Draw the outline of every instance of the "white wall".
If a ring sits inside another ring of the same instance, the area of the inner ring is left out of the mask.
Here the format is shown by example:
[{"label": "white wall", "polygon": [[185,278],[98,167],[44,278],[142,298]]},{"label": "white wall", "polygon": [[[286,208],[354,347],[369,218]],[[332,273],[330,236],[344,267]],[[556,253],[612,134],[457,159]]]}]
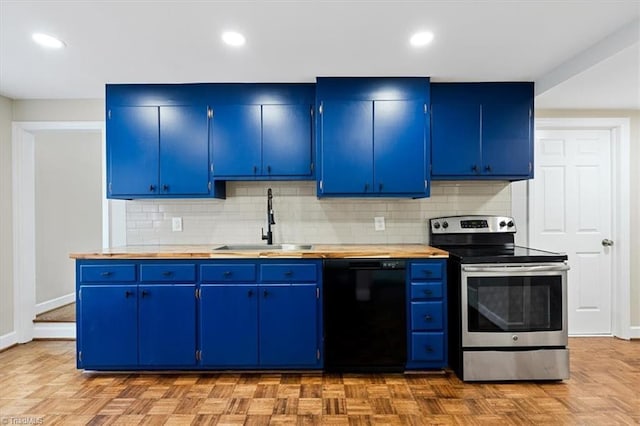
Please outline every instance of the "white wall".
[{"label": "white wall", "polygon": [[13,331],[13,251],[12,194],[12,165],[11,140],[12,101],[7,98],[0,96],[0,337]]},{"label": "white wall", "polygon": [[67,256],[71,252],[78,252],[95,249],[101,247],[102,233],[102,206],[101,193],[102,185],[101,164],[102,132],[58,131],[42,131],[35,134],[35,167],[36,247],[36,303],[43,303],[73,293],[75,286],[75,262]]},{"label": "white wall", "polygon": [[565,118],[606,117],[626,118],[630,119],[630,183],[630,213],[631,227],[630,250],[631,269],[630,273],[631,289],[630,299],[631,313],[631,327],[640,327],[640,110],[536,110],[536,118],[552,118],[561,117]]},{"label": "white wall", "polygon": [[[431,197],[426,199],[352,199],[338,198],[316,199],[315,182],[227,182],[227,200],[135,200],[127,202],[127,244],[186,244],[235,243],[260,243],[261,228],[266,226],[266,188],[272,188],[276,224],[273,228],[275,242],[320,243],[426,243],[428,236],[426,226],[428,218],[444,215],[475,213],[494,214],[509,214],[511,210],[510,185],[506,182],[434,182]],[[183,217],[183,232],[171,232],[171,217]],[[386,231],[374,231],[375,216],[385,216]]]}]

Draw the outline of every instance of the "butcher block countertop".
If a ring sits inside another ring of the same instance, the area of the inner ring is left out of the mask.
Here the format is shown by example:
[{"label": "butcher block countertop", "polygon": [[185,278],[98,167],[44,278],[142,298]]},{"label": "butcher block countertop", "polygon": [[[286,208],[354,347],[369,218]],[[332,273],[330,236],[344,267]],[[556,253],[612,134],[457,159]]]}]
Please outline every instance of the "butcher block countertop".
[{"label": "butcher block countertop", "polygon": [[350,258],[448,258],[448,252],[427,245],[415,244],[375,244],[369,245],[353,244],[314,244],[310,250],[272,250],[265,244],[264,249],[216,250],[224,244],[213,244],[211,245],[146,245],[117,247],[80,253],[71,253],[70,257],[74,259],[216,259],[288,258],[331,259]]}]

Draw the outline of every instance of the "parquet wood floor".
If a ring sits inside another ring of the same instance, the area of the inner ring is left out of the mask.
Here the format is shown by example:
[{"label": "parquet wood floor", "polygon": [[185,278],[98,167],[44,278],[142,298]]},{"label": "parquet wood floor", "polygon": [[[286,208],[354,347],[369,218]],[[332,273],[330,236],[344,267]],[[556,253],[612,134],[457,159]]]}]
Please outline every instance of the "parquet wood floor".
[{"label": "parquet wood floor", "polygon": [[497,383],[467,384],[457,379],[453,373],[402,375],[398,374],[344,375],[313,373],[180,373],[174,374],[84,373],[75,369],[75,341],[38,341],[12,348],[0,353],[0,424],[90,425],[178,425],[201,424],[238,425],[463,425],[583,424],[588,425],[640,424],[640,341],[629,342],[611,338],[571,338],[570,342],[571,356],[571,379],[561,382]]}]

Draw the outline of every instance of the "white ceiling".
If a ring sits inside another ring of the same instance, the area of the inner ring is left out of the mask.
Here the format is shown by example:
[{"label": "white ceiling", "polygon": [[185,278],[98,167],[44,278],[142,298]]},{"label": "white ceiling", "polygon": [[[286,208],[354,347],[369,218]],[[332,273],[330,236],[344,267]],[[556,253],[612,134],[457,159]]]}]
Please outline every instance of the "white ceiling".
[{"label": "white ceiling", "polygon": [[[431,76],[433,81],[537,81],[545,91],[536,99],[538,108],[640,108],[640,29],[640,0],[586,0],[524,1],[519,0],[451,1],[331,1],[327,0],[199,1],[28,1],[0,0],[0,94],[14,99],[103,98],[105,83],[186,82],[313,82],[316,76]],[[64,40],[68,47],[60,51],[44,50],[31,41],[32,32],[47,32]],[[431,30],[436,34],[433,44],[418,51],[408,45],[408,37],[417,30]],[[220,43],[220,33],[229,28],[245,33],[247,45],[236,50]],[[626,27],[625,37],[615,36]]]}]

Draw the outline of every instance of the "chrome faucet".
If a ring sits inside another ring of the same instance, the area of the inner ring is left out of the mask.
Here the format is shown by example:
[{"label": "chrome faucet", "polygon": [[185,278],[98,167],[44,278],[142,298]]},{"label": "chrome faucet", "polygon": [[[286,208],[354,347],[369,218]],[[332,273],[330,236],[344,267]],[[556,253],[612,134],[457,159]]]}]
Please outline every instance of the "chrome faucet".
[{"label": "chrome faucet", "polygon": [[272,192],[271,188],[268,188],[267,197],[267,235],[264,234],[264,228],[261,229],[262,239],[267,241],[267,245],[273,245],[273,235],[271,225],[275,225],[275,221],[272,203]]}]

